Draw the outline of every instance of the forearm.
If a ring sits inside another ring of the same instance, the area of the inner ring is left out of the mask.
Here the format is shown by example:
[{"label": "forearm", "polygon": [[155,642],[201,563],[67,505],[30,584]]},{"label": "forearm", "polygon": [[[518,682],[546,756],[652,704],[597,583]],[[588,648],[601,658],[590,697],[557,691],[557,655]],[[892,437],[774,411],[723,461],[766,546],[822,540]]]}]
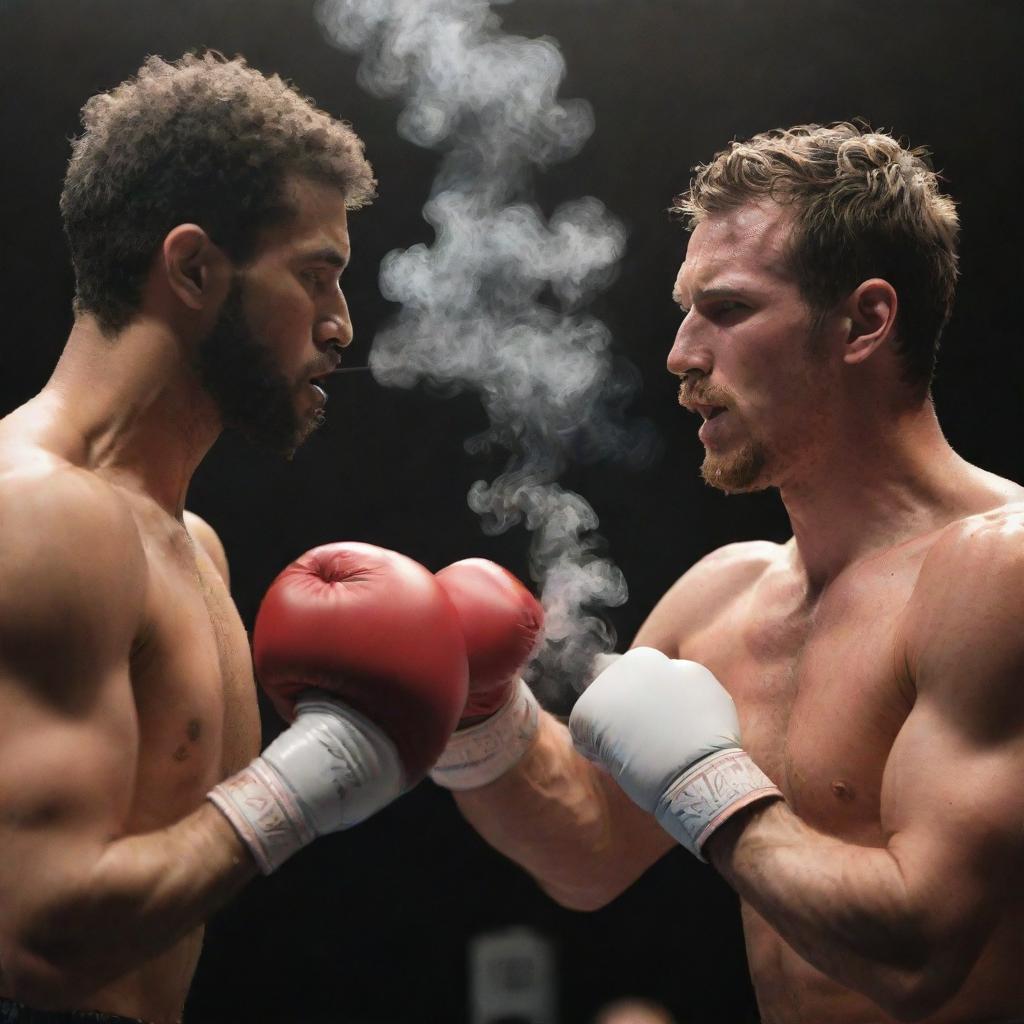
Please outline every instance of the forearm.
[{"label": "forearm", "polygon": [[492,846],[524,868],[555,901],[577,910],[597,909],[619,894],[672,845],[669,839],[626,799],[609,777],[575,752],[566,727],[546,713],[541,713],[537,738],[519,762],[497,780],[479,788],[454,792],[461,813]]},{"label": "forearm", "polygon": [[939,942],[924,900],[909,889],[900,861],[890,850],[855,846],[817,832],[804,823],[783,802],[772,802],[742,814],[715,833],[704,849],[712,863],[737,891],[803,958],[833,979],[864,994],[901,1019],[913,1019],[922,1007],[935,1008],[956,990],[969,967],[951,939]]},{"label": "forearm", "polygon": [[219,811],[207,802],[185,819],[158,832],[121,838],[108,843],[85,869],[79,861],[62,884],[50,890],[23,919],[14,955],[5,958],[5,970],[13,975],[27,998],[36,990],[50,996],[57,992],[72,993],[78,988],[92,989],[129,971],[171,946],[203,923],[258,872],[253,859]]}]

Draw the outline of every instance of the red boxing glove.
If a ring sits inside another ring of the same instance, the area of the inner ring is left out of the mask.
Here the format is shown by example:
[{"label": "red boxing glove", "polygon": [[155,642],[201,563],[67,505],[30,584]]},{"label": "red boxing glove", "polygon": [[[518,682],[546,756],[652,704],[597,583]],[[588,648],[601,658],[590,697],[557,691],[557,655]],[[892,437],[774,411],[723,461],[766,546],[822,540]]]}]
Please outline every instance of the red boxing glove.
[{"label": "red boxing glove", "polygon": [[468,672],[461,623],[443,588],[425,567],[401,554],[364,543],[336,543],[318,547],[301,556],[277,577],[263,599],[255,624],[253,642],[256,673],[279,713],[291,722],[299,694],[311,688],[326,691],[373,722],[393,742],[401,760],[408,786],[419,780],[434,763],[457,724],[466,701]]},{"label": "red boxing glove", "polygon": [[469,662],[469,695],[462,717],[463,724],[469,719],[491,715],[507,703],[523,668],[531,657],[539,641],[543,625],[543,610],[538,601],[515,576],[500,566],[486,559],[470,558],[453,564],[437,573],[437,577],[457,610],[462,625]]}]

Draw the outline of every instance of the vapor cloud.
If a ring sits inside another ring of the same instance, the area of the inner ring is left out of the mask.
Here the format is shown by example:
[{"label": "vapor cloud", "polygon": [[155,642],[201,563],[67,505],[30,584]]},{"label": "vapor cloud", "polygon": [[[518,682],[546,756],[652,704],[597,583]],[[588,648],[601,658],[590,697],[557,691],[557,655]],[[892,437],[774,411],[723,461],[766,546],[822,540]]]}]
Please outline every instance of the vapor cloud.
[{"label": "vapor cloud", "polygon": [[604,554],[596,514],[584,498],[558,485],[568,463],[613,458],[638,461],[649,457],[653,443],[649,425],[628,421],[622,412],[639,382],[632,366],[612,353],[610,332],[585,307],[613,278],[625,245],[625,229],[597,198],[586,197],[562,204],[547,218],[530,199],[534,171],[576,154],[593,131],[593,113],[586,101],[557,98],[566,65],[553,39],[528,39],[502,33],[498,16],[485,0],[321,0],[316,11],[326,34],[340,48],[362,54],[359,83],[373,94],[403,98],[397,129],[404,138],[444,154],[423,214],[435,232],[435,242],[389,253],[381,266],[381,289],[401,310],[374,338],[370,362],[381,384],[408,388],[422,383],[446,391],[471,390],[479,394],[491,426],[466,444],[469,451],[507,451],[506,469],[493,481],[476,481],[467,497],[486,533],[500,533],[520,523],[531,533],[530,563],[547,614],[546,643],[533,667],[533,682],[549,699],[564,702],[563,686],[587,683],[593,656],[614,647],[614,633],[598,612],[627,600],[627,586],[622,574]]}]

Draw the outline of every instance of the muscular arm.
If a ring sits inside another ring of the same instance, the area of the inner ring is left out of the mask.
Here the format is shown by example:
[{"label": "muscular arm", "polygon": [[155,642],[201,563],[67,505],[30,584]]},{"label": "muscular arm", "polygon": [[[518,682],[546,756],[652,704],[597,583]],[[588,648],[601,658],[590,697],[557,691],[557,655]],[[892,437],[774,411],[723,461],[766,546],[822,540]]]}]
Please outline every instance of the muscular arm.
[{"label": "muscular arm", "polygon": [[[489,843],[530,872],[546,892],[566,907],[582,910],[598,909],[621,893],[674,844],[650,816],[635,806],[609,776],[576,752],[566,728],[551,716],[541,712],[539,734],[533,747],[513,769],[487,786],[454,794],[464,816]],[[659,603],[637,635],[634,645],[656,647],[675,658],[685,637],[734,596],[766,563],[773,545],[743,544],[730,546],[708,556],[686,573]]]},{"label": "muscular arm", "polygon": [[196,927],[257,871],[246,851],[218,810],[206,804],[172,827],[148,835],[125,835],[125,824],[132,808],[138,731],[128,663],[144,601],[146,566],[135,526],[125,508],[95,480],[70,469],[41,478],[5,479],[0,495],[0,767],[0,957],[5,985],[12,994],[43,1006],[67,1002],[136,967]]},{"label": "muscular arm", "polygon": [[1020,624],[1020,596],[1024,591],[1024,535],[1018,523],[963,529],[939,543],[924,565],[908,616],[908,664],[918,689],[916,704],[896,740],[884,772],[881,812],[887,843],[880,850],[854,846],[815,832],[780,803],[764,807],[722,829],[707,845],[711,860],[745,899],[807,960],[846,986],[862,991],[899,1019],[917,1020],[944,1004],[961,987],[1017,879],[1024,848],[1024,700],[1024,645]]},{"label": "muscular arm", "polygon": [[634,806],[610,778],[576,753],[564,725],[542,711],[537,740],[519,763],[490,785],[454,793],[462,814],[490,844],[531,873],[543,889],[562,905],[579,910],[597,909],[623,891],[672,845],[671,839],[648,816]]}]

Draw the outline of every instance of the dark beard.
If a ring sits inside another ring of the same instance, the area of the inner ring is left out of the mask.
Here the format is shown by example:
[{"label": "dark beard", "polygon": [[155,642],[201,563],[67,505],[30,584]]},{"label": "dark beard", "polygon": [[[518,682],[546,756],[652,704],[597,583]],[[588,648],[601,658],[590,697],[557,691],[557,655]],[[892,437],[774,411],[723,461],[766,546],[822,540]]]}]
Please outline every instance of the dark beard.
[{"label": "dark beard", "polygon": [[217,405],[224,426],[238,431],[255,445],[291,457],[300,444],[324,421],[323,413],[303,424],[296,413],[293,388],[275,364],[271,351],[253,332],[244,313],[244,291],[240,277],[236,275],[213,328],[199,346],[196,367],[203,385]]}]

